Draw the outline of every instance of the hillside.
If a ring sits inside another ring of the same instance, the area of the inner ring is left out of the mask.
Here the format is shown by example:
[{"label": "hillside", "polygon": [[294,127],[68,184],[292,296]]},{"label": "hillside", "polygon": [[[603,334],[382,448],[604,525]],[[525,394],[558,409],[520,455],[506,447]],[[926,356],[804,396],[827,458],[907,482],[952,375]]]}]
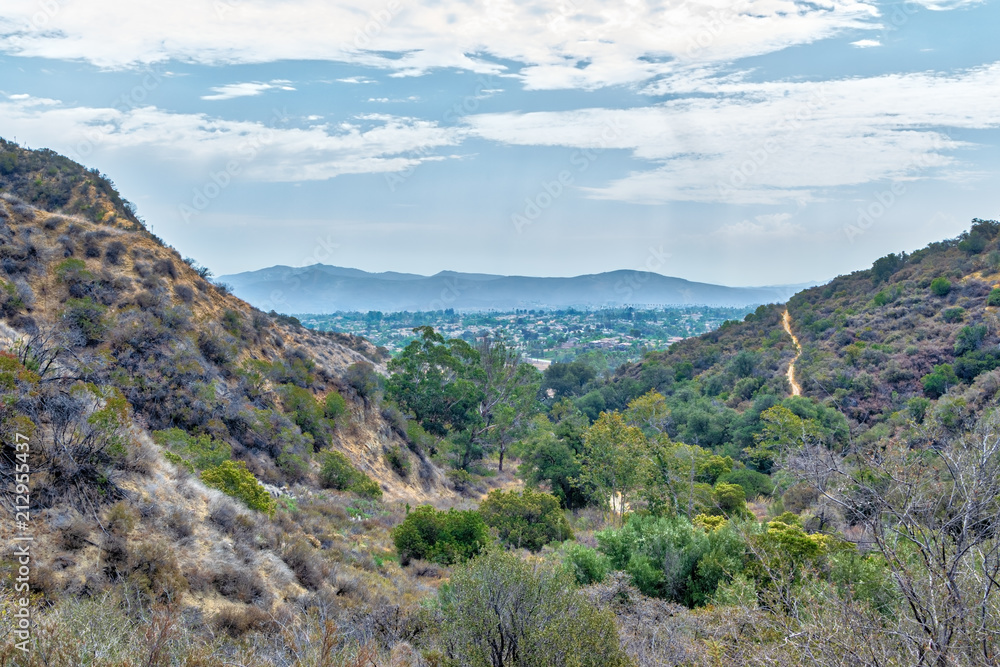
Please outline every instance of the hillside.
[{"label": "hillside", "polygon": [[[642,362],[622,367],[615,376],[576,399],[584,409],[623,408],[628,401],[653,388],[677,401],[671,436],[723,448],[734,456],[753,444],[753,435],[760,430],[759,413],[784,401],[805,416],[810,402],[847,419],[842,437],[861,436],[872,439],[887,436],[910,420],[921,421],[930,410],[956,410],[955,419],[973,419],[995,400],[1000,375],[1000,322],[997,317],[1000,294],[993,291],[1000,283],[1000,224],[975,219],[969,232],[909,254],[893,254],[877,260],[872,268],[836,278],[828,284],[803,290],[783,305],[763,306],[740,322],[727,322],[716,331],[675,344],[668,351],[650,353]],[[782,329],[782,315],[787,308],[792,328],[804,349],[794,369],[804,400],[791,398],[786,372],[796,352],[790,337]]]},{"label": "hillside", "polygon": [[372,273],[323,265],[314,265],[300,268],[278,266],[251,272],[222,276],[220,280],[232,286],[234,293],[261,308],[296,313],[324,314],[340,311],[430,311],[452,309],[467,311],[582,308],[700,305],[743,306],[785,300],[798,289],[793,286],[738,288],[694,282],[644,271],[619,271],[566,278],[547,278],[464,273],[445,271],[429,277],[402,273]]},{"label": "hillside", "polygon": [[[356,336],[308,331],[292,318],[264,314],[207,280],[205,271],[150,234],[105,178],[49,151],[27,151],[5,142],[0,145],[0,346],[0,432],[5,480],[11,483],[22,439],[30,443],[33,555],[32,590],[48,603],[135,595],[149,603],[167,602],[221,636],[237,636],[340,596],[339,613],[360,618],[410,599],[422,583],[379,555],[389,552],[387,523],[403,502],[455,504],[462,498],[435,463],[406,440],[402,417],[382,403],[380,386],[386,359],[373,345]],[[5,540],[14,537],[12,521],[0,528]],[[59,664],[84,664],[66,654]],[[4,560],[5,577],[17,566]],[[13,496],[4,494],[4,503],[12,511]]]}]

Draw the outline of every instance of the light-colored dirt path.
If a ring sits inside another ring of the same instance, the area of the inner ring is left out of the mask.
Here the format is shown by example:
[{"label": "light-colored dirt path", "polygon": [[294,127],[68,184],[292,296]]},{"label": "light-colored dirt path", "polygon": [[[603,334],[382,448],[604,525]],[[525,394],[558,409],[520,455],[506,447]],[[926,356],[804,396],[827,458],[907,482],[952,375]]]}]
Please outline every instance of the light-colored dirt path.
[{"label": "light-colored dirt path", "polygon": [[787,308],[782,315],[783,326],[785,330],[791,338],[796,347],[796,355],[790,363],[788,368],[787,375],[793,396],[801,396],[801,387],[797,382],[795,378],[795,363],[801,355],[802,351],[802,347],[798,339],[792,331],[791,326],[791,318]]}]

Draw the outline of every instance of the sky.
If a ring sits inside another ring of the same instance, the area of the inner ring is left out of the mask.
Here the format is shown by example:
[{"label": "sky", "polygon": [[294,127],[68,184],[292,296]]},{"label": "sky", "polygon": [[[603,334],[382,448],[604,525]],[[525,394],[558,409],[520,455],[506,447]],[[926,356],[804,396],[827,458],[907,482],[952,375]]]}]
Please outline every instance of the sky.
[{"label": "sky", "polygon": [[443,270],[562,277],[629,268],[733,286],[806,283],[868,267],[875,258],[960,234],[974,218],[1000,218],[1000,53],[998,1],[922,0],[900,3],[848,0],[348,0],[21,0],[0,4],[0,135],[31,148],[48,147],[107,174],[159,237],[221,275],[276,265],[303,266],[318,262],[367,270],[433,274]]}]

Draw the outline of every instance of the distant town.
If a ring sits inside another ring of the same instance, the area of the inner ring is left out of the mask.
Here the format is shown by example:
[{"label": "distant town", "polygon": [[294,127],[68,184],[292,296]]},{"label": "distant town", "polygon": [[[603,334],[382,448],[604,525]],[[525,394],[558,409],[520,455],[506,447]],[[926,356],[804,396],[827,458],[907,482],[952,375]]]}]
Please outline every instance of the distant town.
[{"label": "distant town", "polygon": [[596,367],[611,369],[623,363],[639,359],[646,351],[666,349],[672,343],[713,330],[727,320],[741,320],[756,307],[717,307],[693,306],[652,310],[630,308],[615,308],[585,311],[576,309],[556,310],[518,310],[506,312],[458,312],[452,309],[428,312],[347,312],[324,315],[297,315],[304,325],[313,329],[342,331],[362,336],[395,354],[415,338],[413,328],[430,325],[447,338],[460,338],[471,342],[485,334],[499,336],[521,351],[526,360],[543,370],[551,363],[584,359]]}]

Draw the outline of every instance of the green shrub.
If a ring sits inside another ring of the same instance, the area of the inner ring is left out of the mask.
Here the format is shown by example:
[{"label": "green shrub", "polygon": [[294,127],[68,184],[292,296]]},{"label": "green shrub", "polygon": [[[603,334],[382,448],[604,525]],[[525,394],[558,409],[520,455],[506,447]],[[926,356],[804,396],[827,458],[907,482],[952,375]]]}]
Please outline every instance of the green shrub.
[{"label": "green shrub", "polygon": [[162,447],[170,449],[165,454],[172,454],[177,460],[168,456],[168,459],[175,463],[182,461],[188,464],[190,470],[204,470],[208,468],[218,466],[231,458],[232,452],[230,445],[224,441],[214,439],[207,435],[192,436],[182,429],[173,428],[165,430],[155,431],[151,434],[155,442]]},{"label": "green shrub", "polygon": [[963,327],[956,336],[956,341],[954,345],[954,352],[957,357],[969,352],[977,351],[982,344],[988,332],[988,327],[983,323],[978,325],[972,325]]},{"label": "green shrub", "polygon": [[965,309],[961,307],[954,307],[943,310],[941,314],[942,318],[945,322],[952,323],[958,322],[963,320],[965,316]]},{"label": "green shrub", "polygon": [[365,497],[374,498],[381,497],[382,492],[377,483],[364,473],[356,469],[346,455],[336,450],[323,453],[320,481],[323,487],[337,490],[353,492]]},{"label": "green shrub", "polygon": [[526,489],[522,492],[512,491],[507,492],[496,490],[491,492],[480,506],[480,512],[487,525],[497,530],[500,540],[513,547],[539,551],[544,545],[554,541],[564,541],[573,537],[572,532],[557,498],[548,493]]},{"label": "green shrub", "polygon": [[952,287],[950,281],[943,277],[937,277],[930,284],[930,288],[933,294],[940,297],[946,296],[951,291]]},{"label": "green shrub", "polygon": [[252,473],[248,470],[245,462],[229,460],[202,472],[201,479],[205,485],[219,490],[231,496],[240,500],[250,508],[271,515],[276,511],[276,503]]},{"label": "green shrub", "polygon": [[509,553],[495,551],[474,560],[456,571],[449,585],[441,588],[440,603],[443,618],[442,631],[449,650],[460,657],[460,665],[471,667],[494,667],[500,665],[521,665],[529,667],[624,667],[634,664],[621,647],[613,614],[610,610],[600,610],[574,589],[569,575],[560,568],[534,566]]},{"label": "green shrub", "polygon": [[86,345],[93,345],[101,342],[110,327],[106,317],[107,307],[94,301],[90,296],[82,298],[71,298],[66,301],[63,317],[68,323],[80,333]]},{"label": "green shrub", "polygon": [[411,470],[411,464],[409,459],[403,449],[397,445],[385,452],[384,457],[386,462],[395,473],[404,479],[408,478]]},{"label": "green shrub", "polygon": [[0,316],[5,317],[10,317],[23,309],[25,305],[23,300],[19,294],[16,287],[13,283],[0,279]]},{"label": "green shrub", "polygon": [[480,513],[474,510],[457,511],[453,509],[443,512],[426,505],[409,512],[403,522],[393,529],[392,536],[402,564],[407,565],[411,559],[429,560],[445,565],[461,562],[478,554],[489,542],[488,529]]},{"label": "green shrub", "polygon": [[940,364],[935,366],[932,372],[924,376],[921,380],[925,395],[933,399],[938,398],[946,393],[949,388],[959,383],[959,380],[951,364]]},{"label": "green shrub", "polygon": [[713,500],[716,507],[712,514],[720,514],[727,517],[744,517],[749,514],[746,504],[746,494],[744,489],[740,485],[723,482],[718,482],[713,491]]},{"label": "green shrub", "polygon": [[603,582],[610,570],[610,562],[607,556],[592,548],[573,542],[566,547],[564,554],[564,565],[579,585],[587,585]]},{"label": "green shrub", "polygon": [[717,529],[711,530],[694,525],[684,517],[662,518],[632,514],[623,528],[601,531],[596,535],[602,552],[609,557],[612,569],[628,572],[639,591],[651,596],[660,597],[691,606],[702,605],[711,599],[719,585],[743,570],[745,559],[745,545],[738,533],[727,522]]},{"label": "green shrub", "polygon": [[324,412],[327,419],[335,423],[346,415],[348,411],[346,400],[336,390],[331,390],[324,400]]},{"label": "green shrub", "polygon": [[380,380],[372,365],[364,362],[357,362],[348,367],[344,377],[345,382],[354,389],[361,398],[368,399],[375,396],[380,387]]},{"label": "green shrub", "polygon": [[1000,287],[992,289],[987,298],[987,306],[1000,306]]},{"label": "green shrub", "polygon": [[748,468],[744,468],[723,474],[718,477],[717,481],[741,486],[745,490],[747,498],[754,498],[758,496],[770,496],[774,490],[774,485],[769,476],[754,470]]},{"label": "green shrub", "polygon": [[311,435],[315,443],[327,443],[333,426],[325,415],[325,409],[315,398],[310,391],[292,384],[285,384],[278,389],[281,397],[284,410],[303,432]]}]

